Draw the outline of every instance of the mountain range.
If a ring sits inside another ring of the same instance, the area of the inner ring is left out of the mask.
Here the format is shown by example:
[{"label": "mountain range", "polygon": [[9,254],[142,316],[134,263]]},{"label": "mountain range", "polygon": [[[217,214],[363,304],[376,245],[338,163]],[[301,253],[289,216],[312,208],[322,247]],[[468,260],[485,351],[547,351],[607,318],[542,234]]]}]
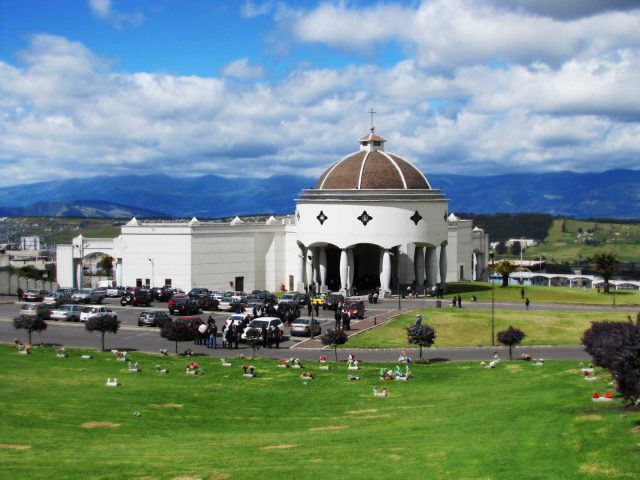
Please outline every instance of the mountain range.
[{"label": "mountain range", "polygon": [[[313,187],[315,179],[300,176],[282,175],[265,178],[229,178],[212,175],[196,177],[177,177],[156,174],[137,176],[102,176],[51,181],[0,188],[0,216],[59,216],[128,218],[133,216],[151,218],[164,217],[185,218],[196,217],[201,219],[265,213],[281,214],[292,213],[295,208],[295,199],[303,189]],[[583,173],[567,172],[508,174],[482,177],[458,175],[429,175],[428,179],[433,188],[441,188],[449,201],[449,212],[471,212],[480,214],[533,212],[580,218],[605,218],[640,219],[640,170],[612,170],[600,173]]]}]

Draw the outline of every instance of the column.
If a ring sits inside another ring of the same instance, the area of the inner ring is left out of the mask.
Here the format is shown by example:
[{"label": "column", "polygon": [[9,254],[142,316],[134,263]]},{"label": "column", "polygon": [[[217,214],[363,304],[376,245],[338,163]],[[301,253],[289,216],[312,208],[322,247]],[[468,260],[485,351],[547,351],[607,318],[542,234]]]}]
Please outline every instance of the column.
[{"label": "column", "polygon": [[[381,248],[378,262],[379,264],[379,277],[380,289],[382,290],[383,282],[384,284],[383,277],[383,264],[384,248]],[[381,296],[384,296],[384,292],[385,291],[381,291]]]},{"label": "column", "polygon": [[426,257],[427,261],[426,271],[427,275],[427,286],[431,287],[435,286],[438,282],[437,276],[438,268],[438,261],[437,252],[435,247],[427,247]]},{"label": "column", "polygon": [[354,261],[353,249],[347,249],[348,272],[348,286],[349,294],[353,293],[353,283],[355,266]]},{"label": "column", "polygon": [[415,247],[414,262],[414,269],[416,281],[416,289],[417,293],[422,294],[424,293],[425,273],[425,264],[424,247],[416,245]]},{"label": "column", "polygon": [[83,271],[82,258],[80,258],[77,263],[76,266],[76,286],[78,289],[83,288]]},{"label": "column", "polygon": [[447,246],[443,244],[440,248],[440,259],[439,263],[440,273],[440,279],[441,287],[446,293],[446,288],[447,270],[448,266],[447,257]]},{"label": "column", "polygon": [[340,256],[340,290],[342,294],[346,296],[347,294],[348,270],[348,257],[346,249],[342,249]]},{"label": "column", "polygon": [[118,286],[123,286],[123,282],[122,263],[122,259],[117,259],[116,265],[116,269],[115,277],[117,285]]},{"label": "column", "polygon": [[327,265],[326,247],[320,247],[319,252],[319,262],[320,284],[320,292],[324,293],[328,292],[328,288],[326,283]]},{"label": "column", "polygon": [[381,280],[381,292],[382,296],[383,296],[390,292],[391,266],[390,249],[384,249],[381,258],[381,272],[380,276]]},{"label": "column", "polygon": [[305,269],[306,249],[302,245],[298,245],[299,249],[298,255],[298,259],[296,275],[297,285],[297,290],[301,292],[305,290]]},{"label": "column", "polygon": [[313,269],[314,257],[312,248],[307,248],[306,265],[306,278],[307,286],[310,286],[314,281]]}]

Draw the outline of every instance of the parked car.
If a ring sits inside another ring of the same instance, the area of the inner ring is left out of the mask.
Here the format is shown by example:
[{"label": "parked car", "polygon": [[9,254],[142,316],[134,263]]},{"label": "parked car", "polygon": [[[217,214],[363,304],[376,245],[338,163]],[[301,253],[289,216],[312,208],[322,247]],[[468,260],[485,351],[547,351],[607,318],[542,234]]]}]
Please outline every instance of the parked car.
[{"label": "parked car", "polygon": [[192,288],[188,295],[191,299],[195,301],[202,310],[211,310],[211,293],[208,289],[204,288]]},{"label": "parked car", "polygon": [[105,298],[107,297],[107,287],[98,287],[94,289],[94,293],[95,293],[102,295],[104,299]]},{"label": "parked car", "polygon": [[105,294],[100,292],[95,291],[90,288],[85,288],[75,291],[72,295],[73,303],[96,304],[101,303],[105,296]]},{"label": "parked car", "polygon": [[238,302],[236,301],[238,300],[233,297],[229,296],[223,296],[219,301],[218,305],[218,309],[222,311],[234,311],[236,306]]},{"label": "parked car", "polygon": [[261,312],[264,316],[265,310],[265,306],[262,301],[258,299],[249,300],[244,309],[244,312],[252,317],[257,317],[254,314],[254,308],[259,316]]},{"label": "parked car", "polygon": [[292,292],[290,293],[286,293],[281,296],[278,303],[294,303],[299,306],[303,306],[307,305],[308,300],[308,296],[306,294],[297,292]]},{"label": "parked car", "polygon": [[76,304],[66,304],[54,308],[51,312],[50,317],[53,320],[60,320],[71,321],[76,322],[80,320],[81,311],[83,307]]},{"label": "parked car", "polygon": [[23,305],[20,311],[20,315],[32,316],[36,316],[45,319],[49,319],[51,310],[50,311],[50,306],[42,302],[38,302],[36,303],[27,303]]},{"label": "parked car", "polygon": [[73,301],[72,296],[73,289],[59,288],[53,292],[48,295],[44,297],[43,302],[49,305],[54,306],[58,306],[64,304],[70,303]]},{"label": "parked car", "polygon": [[138,318],[138,326],[142,326],[161,327],[167,322],[171,321],[171,317],[167,313],[163,311],[142,311]]},{"label": "parked car", "polygon": [[50,292],[46,290],[42,289],[30,289],[24,293],[22,297],[23,301],[32,302],[42,302],[44,299]]},{"label": "parked car", "polygon": [[277,303],[277,297],[270,292],[266,290],[256,290],[252,291],[251,296],[261,300],[266,303],[266,302],[270,302]]},{"label": "parked car", "polygon": [[171,321],[178,323],[185,323],[189,325],[194,331],[198,330],[199,326],[206,323],[199,317],[193,316],[179,316],[181,317],[176,317],[176,319]]},{"label": "parked car", "polygon": [[341,294],[331,293],[326,296],[324,302],[322,306],[323,310],[328,310],[326,309],[334,310],[336,307],[336,305],[340,305],[344,303],[345,297]]},{"label": "parked car", "polygon": [[109,288],[109,286],[106,291],[106,296],[110,298],[117,298],[121,297],[124,293],[125,292],[124,288],[120,287],[113,287]]},{"label": "parked car", "polygon": [[247,330],[251,328],[255,328],[261,330],[263,326],[268,329],[272,326],[278,329],[280,337],[281,339],[284,335],[284,326],[280,318],[272,317],[263,317],[256,319],[252,320],[246,328],[243,331],[240,338],[241,341],[246,341],[246,334]]},{"label": "parked car", "polygon": [[244,330],[249,323],[251,319],[249,315],[244,313],[239,314],[232,314],[225,320],[223,328],[233,324],[240,327],[241,330]]},{"label": "parked car", "polygon": [[313,335],[316,336],[321,334],[321,328],[319,323],[315,319],[303,318],[297,318],[292,324],[290,328],[290,334],[293,336],[309,336]]},{"label": "parked car", "polygon": [[350,314],[351,318],[364,319],[365,309],[364,301],[360,300],[351,300],[347,299],[344,304],[342,310]]},{"label": "parked car", "polygon": [[127,305],[140,306],[144,306],[149,307],[152,301],[151,297],[148,291],[143,289],[137,289],[132,291],[127,291],[121,298],[119,303],[123,306]]},{"label": "parked car", "polygon": [[279,303],[276,310],[276,313],[278,317],[284,320],[285,316],[288,311],[293,311],[293,319],[300,317],[300,308],[297,304],[291,303]]},{"label": "parked car", "polygon": [[174,293],[170,287],[165,286],[163,287],[155,287],[150,290],[151,296],[153,300],[157,300],[161,302],[165,302],[169,300]]},{"label": "parked car", "polygon": [[325,294],[315,294],[311,299],[311,301],[312,305],[316,305],[324,307],[326,296]]},{"label": "parked car", "polygon": [[80,320],[85,322],[96,316],[103,315],[108,316],[114,319],[117,319],[117,314],[109,308],[104,306],[87,306],[83,307],[80,315]]},{"label": "parked car", "polygon": [[173,296],[168,303],[169,311],[171,315],[177,314],[182,315],[189,315],[196,314],[200,312],[200,308],[196,302],[192,299],[186,296]]}]

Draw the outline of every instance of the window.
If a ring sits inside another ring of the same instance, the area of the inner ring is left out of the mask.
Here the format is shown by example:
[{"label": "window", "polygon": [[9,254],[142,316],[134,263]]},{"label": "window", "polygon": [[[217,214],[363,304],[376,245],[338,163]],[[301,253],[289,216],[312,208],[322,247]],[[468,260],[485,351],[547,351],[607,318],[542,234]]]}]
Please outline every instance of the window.
[{"label": "window", "polygon": [[150,279],[146,278],[145,280],[145,284],[148,289],[150,286]]},{"label": "window", "polygon": [[171,287],[172,285],[172,279],[165,279],[164,281],[164,285],[168,287]]},{"label": "window", "polygon": [[236,291],[240,291],[238,292],[244,291],[244,277],[235,277],[235,287]]},{"label": "window", "polygon": [[363,141],[361,144],[363,145],[361,146],[367,146],[368,144],[368,142],[367,141]]},{"label": "window", "polygon": [[460,265],[460,275],[459,280],[464,280],[464,266],[462,265]]},{"label": "window", "polygon": [[136,287],[138,288],[142,287],[142,280],[143,279],[139,278],[137,279],[136,280]]},{"label": "window", "polygon": [[379,141],[374,141],[373,144],[374,142],[374,146],[380,146],[381,144],[381,142]]}]

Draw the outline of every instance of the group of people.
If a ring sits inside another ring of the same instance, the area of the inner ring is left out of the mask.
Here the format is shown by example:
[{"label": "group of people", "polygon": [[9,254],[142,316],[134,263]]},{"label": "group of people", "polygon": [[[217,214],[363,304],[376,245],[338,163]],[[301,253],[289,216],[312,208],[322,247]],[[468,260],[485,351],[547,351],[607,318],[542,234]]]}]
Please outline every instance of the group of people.
[{"label": "group of people", "polygon": [[462,299],[460,295],[458,295],[452,297],[449,307],[451,308],[455,308],[457,306],[458,308],[462,308]]},{"label": "group of people", "polygon": [[344,330],[350,330],[351,314],[347,310],[342,308],[342,304],[336,303],[334,310],[335,327],[334,325],[335,330],[343,329]]},{"label": "group of people", "polygon": [[377,304],[378,303],[379,295],[379,287],[374,288],[376,289],[371,290],[368,296],[368,301],[371,305],[371,303]]}]

